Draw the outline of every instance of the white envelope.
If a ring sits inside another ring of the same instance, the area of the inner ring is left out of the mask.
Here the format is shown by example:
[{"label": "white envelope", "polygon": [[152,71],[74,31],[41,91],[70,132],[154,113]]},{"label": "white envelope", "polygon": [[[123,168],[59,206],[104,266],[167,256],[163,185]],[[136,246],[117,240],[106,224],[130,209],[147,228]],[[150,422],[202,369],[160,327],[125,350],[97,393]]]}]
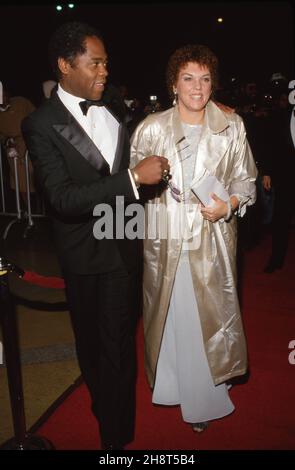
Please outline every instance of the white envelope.
[{"label": "white envelope", "polygon": [[190,188],[196,196],[197,196],[204,206],[213,206],[215,202],[210,196],[210,193],[214,193],[220,198],[225,201],[229,200],[229,195],[227,191],[221,182],[213,175],[209,175],[204,177]]}]

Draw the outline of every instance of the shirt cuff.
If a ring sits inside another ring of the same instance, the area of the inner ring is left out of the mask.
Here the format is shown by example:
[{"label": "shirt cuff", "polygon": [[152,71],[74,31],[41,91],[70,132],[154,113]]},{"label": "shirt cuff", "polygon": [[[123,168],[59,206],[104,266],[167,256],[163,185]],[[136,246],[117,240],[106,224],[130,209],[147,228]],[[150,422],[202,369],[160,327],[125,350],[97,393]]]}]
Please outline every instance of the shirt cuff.
[{"label": "shirt cuff", "polygon": [[131,182],[135,197],[137,198],[135,199],[140,199],[138,191],[131,172],[129,168],[128,171],[129,177]]},{"label": "shirt cuff", "polygon": [[234,214],[236,214],[240,217],[242,217],[245,215],[247,206],[247,202],[249,201],[250,197],[246,196],[241,196],[243,195],[236,193],[230,194],[230,197],[233,196],[235,196],[238,200],[239,204],[235,211],[234,210]]}]

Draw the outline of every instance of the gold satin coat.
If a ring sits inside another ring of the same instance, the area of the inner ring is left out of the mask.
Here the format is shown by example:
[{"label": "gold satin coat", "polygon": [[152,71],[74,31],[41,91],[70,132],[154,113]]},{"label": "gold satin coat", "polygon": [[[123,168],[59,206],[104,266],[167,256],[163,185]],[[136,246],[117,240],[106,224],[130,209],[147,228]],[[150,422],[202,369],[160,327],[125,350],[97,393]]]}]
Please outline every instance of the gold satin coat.
[{"label": "gold satin coat", "polygon": [[[247,353],[236,288],[236,248],[237,232],[236,215],[228,222],[220,221],[213,223],[204,219],[197,207],[198,199],[190,190],[189,201],[193,208],[190,215],[194,237],[194,249],[188,251],[192,276],[202,329],[205,350],[214,383],[219,384],[231,378],[245,373],[247,368]],[[192,185],[206,173],[214,174],[223,184],[231,195],[238,195],[240,202],[238,212],[240,216],[244,215],[247,205],[254,204],[256,197],[255,183],[257,171],[247,139],[242,119],[235,113],[225,114],[210,100],[206,107],[204,124],[197,154]],[[174,280],[181,251],[182,239],[169,238],[165,239],[144,237],[144,269],[143,292],[144,302],[145,362],[147,374],[150,384],[153,388],[160,347]],[[131,140],[131,168],[148,155],[162,155],[169,159],[173,181],[183,191],[183,185],[179,149],[185,142],[177,106],[163,112],[149,115],[136,129]],[[158,204],[170,204],[177,209],[177,205],[172,198],[170,190],[165,190],[161,195],[150,200],[145,209],[146,215],[146,231],[151,217],[157,217],[156,213]]]}]

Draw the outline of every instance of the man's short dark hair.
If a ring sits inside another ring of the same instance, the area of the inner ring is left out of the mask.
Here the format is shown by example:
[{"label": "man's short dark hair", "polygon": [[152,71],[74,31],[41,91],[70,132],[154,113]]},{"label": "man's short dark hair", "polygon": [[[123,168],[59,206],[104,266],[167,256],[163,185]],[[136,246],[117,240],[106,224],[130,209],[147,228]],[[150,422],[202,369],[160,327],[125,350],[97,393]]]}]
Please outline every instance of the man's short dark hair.
[{"label": "man's short dark hair", "polygon": [[90,36],[94,36],[103,41],[101,34],[97,29],[85,23],[79,22],[66,22],[56,30],[51,37],[49,43],[49,58],[53,71],[58,79],[62,76],[61,75],[58,65],[58,59],[61,57],[72,64],[76,57],[85,53],[86,52],[85,39]]}]

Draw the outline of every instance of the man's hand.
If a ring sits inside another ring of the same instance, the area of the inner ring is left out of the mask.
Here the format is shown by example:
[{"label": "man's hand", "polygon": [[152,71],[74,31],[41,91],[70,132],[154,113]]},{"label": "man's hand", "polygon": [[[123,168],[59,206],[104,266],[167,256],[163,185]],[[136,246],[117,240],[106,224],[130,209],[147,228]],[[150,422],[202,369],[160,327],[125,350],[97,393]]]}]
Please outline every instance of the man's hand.
[{"label": "man's hand", "polygon": [[137,182],[140,184],[144,184],[149,185],[156,184],[160,182],[162,178],[164,170],[170,170],[170,166],[167,158],[160,156],[153,155],[146,158],[138,163],[133,169],[137,176]]},{"label": "man's hand", "polygon": [[222,111],[226,113],[230,113],[228,114],[235,112],[235,109],[223,104],[219,102],[215,101],[215,103],[221,110]]},{"label": "man's hand", "polygon": [[262,179],[262,184],[264,189],[268,191],[271,189],[271,177],[267,175],[264,175]]}]

